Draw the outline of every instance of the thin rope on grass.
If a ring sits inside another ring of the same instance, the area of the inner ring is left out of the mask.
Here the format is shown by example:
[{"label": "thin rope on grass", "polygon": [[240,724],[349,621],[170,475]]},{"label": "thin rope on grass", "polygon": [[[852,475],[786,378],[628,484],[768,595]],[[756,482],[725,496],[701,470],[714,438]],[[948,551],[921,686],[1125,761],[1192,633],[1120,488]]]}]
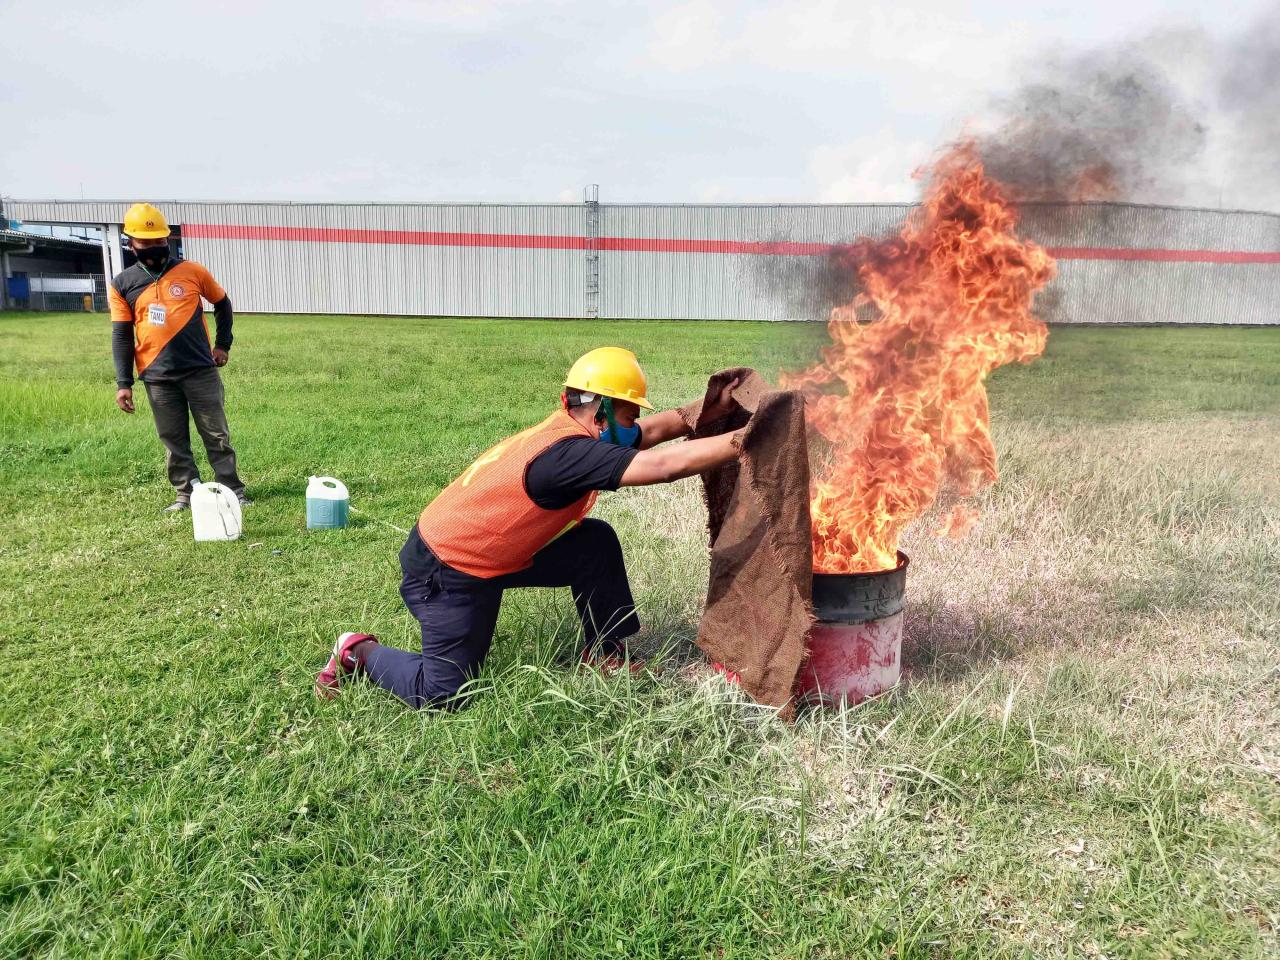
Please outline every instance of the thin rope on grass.
[{"label": "thin rope on grass", "polygon": [[407,529],[401,528],[353,506],[349,506],[350,511],[364,516],[374,521],[374,522],[390,528],[406,536],[411,532]]}]

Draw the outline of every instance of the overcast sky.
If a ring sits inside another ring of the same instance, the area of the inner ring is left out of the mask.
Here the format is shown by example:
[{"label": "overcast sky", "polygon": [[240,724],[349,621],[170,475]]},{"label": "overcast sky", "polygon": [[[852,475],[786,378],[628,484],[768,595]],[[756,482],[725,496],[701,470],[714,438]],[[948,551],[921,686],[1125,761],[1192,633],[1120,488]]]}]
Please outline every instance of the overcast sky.
[{"label": "overcast sky", "polygon": [[[759,2],[598,3],[488,0],[275,3],[265,2],[0,2],[0,193],[18,197],[322,200],[579,200],[584,183],[599,183],[604,201],[866,201],[915,199],[911,172],[1039,58],[1168,30],[1202,28],[1212,36],[1229,36],[1275,0],[1072,0],[1068,2]],[[1201,178],[1185,202],[1248,207],[1272,204],[1225,169]]]}]

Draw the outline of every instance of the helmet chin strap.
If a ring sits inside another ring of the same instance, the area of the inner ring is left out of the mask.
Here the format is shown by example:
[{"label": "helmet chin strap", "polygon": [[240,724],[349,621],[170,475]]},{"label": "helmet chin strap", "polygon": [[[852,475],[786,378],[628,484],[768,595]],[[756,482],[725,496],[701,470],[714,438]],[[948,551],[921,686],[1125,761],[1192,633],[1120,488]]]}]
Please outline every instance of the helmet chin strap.
[{"label": "helmet chin strap", "polygon": [[605,396],[601,398],[601,404],[595,418],[598,423],[602,421],[607,421],[612,442],[617,442],[620,435],[618,431],[613,405],[612,398]]}]

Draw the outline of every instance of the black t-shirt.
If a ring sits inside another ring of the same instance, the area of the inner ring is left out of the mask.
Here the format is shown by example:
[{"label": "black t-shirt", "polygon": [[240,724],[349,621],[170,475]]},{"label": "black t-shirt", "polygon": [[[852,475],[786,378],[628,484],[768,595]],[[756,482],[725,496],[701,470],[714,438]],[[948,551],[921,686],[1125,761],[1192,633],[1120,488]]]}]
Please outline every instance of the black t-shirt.
[{"label": "black t-shirt", "polygon": [[568,438],[558,441],[531,461],[525,472],[525,490],[534,502],[544,509],[555,510],[567,507],[593,491],[612,491],[618,489],[623,474],[638,452],[636,448],[627,448],[584,436]]},{"label": "black t-shirt", "polygon": [[[550,510],[562,509],[574,503],[592,491],[614,491],[620,486],[622,476],[638,452],[637,448],[626,448],[585,436],[567,438],[556,442],[532,460],[526,468],[524,482],[526,492],[538,507]],[[421,538],[415,525],[400,555],[403,571],[427,580],[440,563]]]}]

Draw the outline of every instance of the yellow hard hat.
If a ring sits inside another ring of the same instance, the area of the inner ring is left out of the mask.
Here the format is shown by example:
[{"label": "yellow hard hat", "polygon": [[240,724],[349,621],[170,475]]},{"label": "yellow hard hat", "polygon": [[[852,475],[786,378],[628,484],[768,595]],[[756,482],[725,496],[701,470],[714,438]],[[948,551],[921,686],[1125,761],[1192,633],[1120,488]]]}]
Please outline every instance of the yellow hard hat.
[{"label": "yellow hard hat", "polygon": [[565,380],[566,387],[635,403],[645,409],[654,409],[647,398],[647,379],[634,354],[629,350],[618,347],[601,347],[591,351],[581,357],[574,363]]},{"label": "yellow hard hat", "polygon": [[140,202],[131,206],[125,216],[123,233],[131,237],[141,239],[155,239],[168,237],[171,231],[163,214],[159,209],[150,203]]}]

